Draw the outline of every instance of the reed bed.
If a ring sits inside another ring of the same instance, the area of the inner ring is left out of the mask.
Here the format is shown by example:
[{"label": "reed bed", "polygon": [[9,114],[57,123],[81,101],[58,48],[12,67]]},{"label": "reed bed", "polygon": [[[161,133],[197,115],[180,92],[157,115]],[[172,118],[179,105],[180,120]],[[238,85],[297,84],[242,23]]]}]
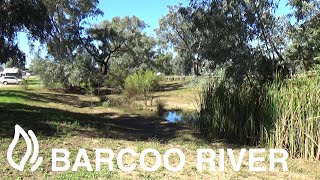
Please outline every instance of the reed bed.
[{"label": "reed bed", "polygon": [[230,86],[230,83],[222,79],[220,82],[212,81],[205,85],[200,100],[200,111],[199,116],[200,122],[200,131],[204,136],[225,139],[234,143],[244,144],[250,137],[253,141],[259,133],[260,126],[258,122],[261,108],[260,107],[260,93],[254,88],[248,88],[244,85],[236,88]]},{"label": "reed bed", "polygon": [[[282,82],[277,82],[269,86],[266,101],[266,109],[271,112],[273,116],[273,122],[271,128],[263,124],[263,130],[261,133],[261,141],[262,143],[271,147],[284,148],[288,150],[291,157],[295,157],[309,159],[315,159],[320,160],[320,84],[320,77],[316,75],[311,76],[302,76]],[[265,119],[265,121],[271,121],[266,119]]]},{"label": "reed bed", "polygon": [[296,158],[315,159],[320,160],[320,81],[320,77],[316,75],[300,76],[289,80],[273,83],[260,88],[253,87],[248,85],[236,86],[230,86],[230,83],[224,80],[218,81],[212,81],[205,85],[200,100],[199,127],[201,132],[205,137],[224,139],[231,142],[241,144],[255,145],[263,147],[278,148],[283,148],[289,151],[291,157]]}]

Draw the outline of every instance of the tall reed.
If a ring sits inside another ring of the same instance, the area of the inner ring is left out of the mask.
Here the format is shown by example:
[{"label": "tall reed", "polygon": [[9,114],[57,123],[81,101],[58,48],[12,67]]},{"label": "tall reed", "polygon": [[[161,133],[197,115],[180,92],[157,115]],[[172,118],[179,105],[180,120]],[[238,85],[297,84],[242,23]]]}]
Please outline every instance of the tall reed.
[{"label": "tall reed", "polygon": [[255,144],[260,131],[259,117],[262,113],[261,103],[260,99],[261,93],[256,87],[251,88],[245,85],[238,87],[233,87],[228,81],[222,80],[220,82],[212,81],[205,85],[200,100],[200,107],[199,120],[200,132],[205,136],[209,137],[222,138],[235,143],[246,144],[244,143]]},{"label": "tall reed", "polygon": [[[282,82],[277,82],[269,86],[266,101],[266,108],[273,115],[273,119],[272,127],[269,127],[263,124],[263,130],[261,133],[261,143],[270,147],[283,148],[287,149],[289,152],[291,157],[296,157],[308,159],[316,159],[320,160],[320,83],[320,76],[308,76],[304,75],[299,77]],[[271,120],[264,119],[264,123]]]},{"label": "tall reed", "polygon": [[199,122],[200,132],[207,137],[222,138],[232,142],[254,145],[261,145],[262,147],[283,148],[289,151],[291,157],[295,157],[320,160],[320,76],[301,76],[296,78],[279,82],[277,81],[261,88],[257,88],[247,85],[237,86],[233,86],[228,82],[224,80],[219,82],[213,81],[204,86],[200,101],[200,109]]}]

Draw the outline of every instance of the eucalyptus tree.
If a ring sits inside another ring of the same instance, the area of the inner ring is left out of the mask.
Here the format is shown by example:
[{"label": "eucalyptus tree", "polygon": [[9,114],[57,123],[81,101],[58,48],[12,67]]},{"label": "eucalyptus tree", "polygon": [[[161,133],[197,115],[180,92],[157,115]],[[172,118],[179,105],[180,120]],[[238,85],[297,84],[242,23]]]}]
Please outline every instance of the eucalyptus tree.
[{"label": "eucalyptus tree", "polygon": [[21,61],[23,60],[17,57],[10,57],[9,61],[6,62],[5,65],[6,68],[11,68],[15,67],[21,69],[25,69],[25,61]]},{"label": "eucalyptus tree", "polygon": [[89,18],[104,14],[97,7],[99,3],[99,0],[58,0],[54,1],[50,0],[44,0],[46,7],[48,8],[50,20],[53,26],[53,29],[47,41],[47,46],[48,54],[51,55],[56,62],[68,61],[71,62],[76,55],[77,49],[82,48],[81,36],[85,36],[86,32],[86,27],[90,26]]},{"label": "eucalyptus tree", "polygon": [[39,76],[43,82],[46,87],[53,88],[60,88],[75,89],[79,88],[83,84],[89,85],[94,87],[98,86],[103,82],[104,78],[95,66],[89,54],[84,51],[82,52],[78,51],[74,58],[71,62],[59,62],[53,61],[49,59],[40,57],[41,56],[37,55],[31,60],[30,70]]},{"label": "eucalyptus tree", "polygon": [[320,35],[320,2],[316,0],[290,0],[289,3],[294,10],[291,16],[294,16],[296,20],[296,23],[288,27],[288,33],[290,37],[291,42],[287,48],[286,55],[291,61],[298,62],[295,64],[300,65],[300,69],[311,70],[315,65],[320,64],[320,55],[319,51],[320,47],[319,43]]},{"label": "eucalyptus tree", "polygon": [[179,54],[177,54],[172,60],[170,64],[171,64],[173,74],[178,75],[182,75],[184,76],[192,74],[192,62],[187,60],[184,56],[182,56]]},{"label": "eucalyptus tree", "polygon": [[[99,64],[101,70],[105,75],[108,74],[109,69],[110,65],[110,60],[114,59],[118,59],[124,56],[128,57],[131,61],[131,62],[144,60],[150,61],[152,54],[152,49],[155,43],[156,42],[141,31],[146,27],[145,23],[136,16],[130,17],[127,16],[123,18],[118,17],[114,17],[111,21],[106,20],[88,29],[88,36],[82,39],[83,43],[88,53],[94,58],[95,62]],[[135,64],[139,63],[141,62],[137,62]]]},{"label": "eucalyptus tree", "polygon": [[[201,58],[199,52],[200,48],[200,42],[205,38],[199,34],[196,28],[194,28],[192,20],[189,16],[191,13],[191,8],[183,8],[180,6],[175,6],[173,7],[169,7],[169,11],[168,14],[159,20],[159,28],[155,30],[157,34],[160,44],[163,48],[168,49],[172,48],[176,52],[185,60],[191,62],[194,74],[196,75],[200,75],[199,67],[201,66]],[[183,64],[188,64],[187,62]]]},{"label": "eucalyptus tree", "polygon": [[302,21],[310,20],[311,18],[320,13],[320,2],[317,0],[289,0],[288,4],[294,9],[294,11],[292,15],[296,18],[297,22]]},{"label": "eucalyptus tree", "polygon": [[320,13],[319,13],[303,23],[291,27],[290,32],[291,38],[291,42],[285,53],[286,56],[298,65],[300,65],[300,69],[309,70],[320,64]]},{"label": "eucalyptus tree", "polygon": [[211,62],[212,68],[219,66],[226,66],[226,75],[230,77],[238,83],[254,78],[258,79],[261,83],[272,79],[278,64],[285,61],[282,52],[284,42],[281,35],[281,28],[275,15],[275,11],[277,7],[277,2],[270,0],[228,0],[226,1],[222,0],[214,1],[192,0],[190,4],[192,8],[192,17],[194,25],[204,38],[206,40],[200,42],[200,50],[201,57]]},{"label": "eucalyptus tree", "polygon": [[[89,79],[91,84],[99,84],[99,79],[96,70],[96,65],[90,56],[86,52],[83,46],[81,38],[86,35],[86,30],[90,25],[89,19],[103,13],[97,8],[99,1],[97,0],[59,0],[55,1],[47,0],[43,0],[45,5],[47,8],[50,22],[52,25],[52,29],[46,41],[46,46],[48,53],[48,58],[36,58],[35,61],[39,63],[32,63],[32,68],[38,70],[37,72],[47,85],[58,84],[66,88],[76,88],[80,86],[80,81],[82,81],[87,84],[88,84]],[[95,75],[97,77],[95,81],[92,80]],[[42,68],[37,68],[38,66]],[[43,68],[43,70],[39,69]]]},{"label": "eucalyptus tree", "polygon": [[108,72],[106,81],[105,81],[108,86],[113,87],[119,87],[123,88],[125,80],[127,76],[136,72],[141,69],[146,70],[151,69],[153,60],[155,58],[155,54],[154,50],[155,42],[153,38],[145,35],[141,37],[142,38],[135,40],[140,43],[135,43],[130,50],[122,53],[117,56],[111,57],[109,61],[108,68]]},{"label": "eucalyptus tree", "polygon": [[171,64],[173,60],[173,54],[171,53],[166,53],[158,52],[155,58],[154,63],[155,68],[157,71],[162,73],[166,75],[170,75],[173,74],[173,64]]},{"label": "eucalyptus tree", "polygon": [[23,52],[19,49],[16,39],[17,37],[17,33],[22,31],[27,32],[29,39],[34,40],[40,40],[42,43],[47,37],[51,30],[51,24],[47,13],[47,9],[45,5],[42,0],[22,0],[18,1],[12,0],[0,0],[0,63],[5,63],[13,59],[19,64],[24,64],[25,60],[25,56]]}]

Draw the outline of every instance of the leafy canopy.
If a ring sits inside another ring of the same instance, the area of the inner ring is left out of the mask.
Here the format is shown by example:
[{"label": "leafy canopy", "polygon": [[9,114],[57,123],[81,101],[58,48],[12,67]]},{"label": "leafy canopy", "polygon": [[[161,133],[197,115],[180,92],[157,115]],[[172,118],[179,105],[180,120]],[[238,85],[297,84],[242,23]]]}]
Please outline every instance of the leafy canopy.
[{"label": "leafy canopy", "polygon": [[17,33],[24,31],[28,33],[28,38],[31,40],[39,40],[42,42],[47,38],[51,31],[52,27],[47,12],[47,8],[42,0],[21,0],[17,1],[13,0],[0,0],[0,64],[5,63],[10,60],[14,60],[18,64],[24,64],[25,60],[25,56],[23,52],[19,49],[16,39]]}]

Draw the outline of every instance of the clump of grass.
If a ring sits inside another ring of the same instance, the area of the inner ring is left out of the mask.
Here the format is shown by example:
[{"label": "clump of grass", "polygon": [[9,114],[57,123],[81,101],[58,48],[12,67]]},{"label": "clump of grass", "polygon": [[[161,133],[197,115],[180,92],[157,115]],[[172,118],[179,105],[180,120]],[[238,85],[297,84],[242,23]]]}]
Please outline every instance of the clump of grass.
[{"label": "clump of grass", "polygon": [[100,97],[100,101],[102,106],[106,108],[110,108],[112,105],[112,100],[106,96],[102,97]]},{"label": "clump of grass", "polygon": [[21,86],[23,90],[29,90],[29,84],[27,79],[23,79],[20,83]]},{"label": "clump of grass", "polygon": [[106,108],[115,107],[120,108],[124,106],[124,104],[127,105],[129,104],[125,102],[123,98],[124,97],[111,97],[103,96],[105,97],[101,97],[100,100],[102,106]]},{"label": "clump of grass", "polygon": [[111,106],[111,105],[110,101],[104,101],[103,103],[102,101],[102,106],[106,108],[110,108]]},{"label": "clump of grass", "polygon": [[157,99],[156,102],[156,111],[158,116],[163,116],[163,115],[165,112],[165,105],[164,101],[160,100],[162,99]]}]

